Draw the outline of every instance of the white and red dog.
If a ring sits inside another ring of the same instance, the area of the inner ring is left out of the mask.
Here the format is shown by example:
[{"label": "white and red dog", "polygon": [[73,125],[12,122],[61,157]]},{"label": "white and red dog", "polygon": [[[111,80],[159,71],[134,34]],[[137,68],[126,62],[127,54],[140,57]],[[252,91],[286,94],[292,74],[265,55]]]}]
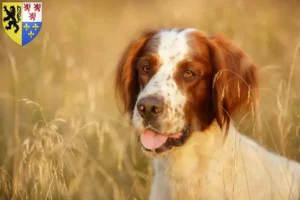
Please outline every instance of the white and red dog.
[{"label": "white and red dog", "polygon": [[276,200],[300,200],[300,164],[283,157],[269,152],[237,131],[231,122],[230,117],[234,112],[244,104],[251,109],[255,108],[258,94],[257,68],[241,49],[235,46],[228,40],[221,36],[209,37],[194,29],[163,29],[147,32],[129,45],[120,62],[116,74],[116,91],[124,105],[125,111],[131,115],[133,124],[139,135],[143,151],[147,155],[153,158],[155,174],[150,196],[151,200],[191,199],[212,200]]}]

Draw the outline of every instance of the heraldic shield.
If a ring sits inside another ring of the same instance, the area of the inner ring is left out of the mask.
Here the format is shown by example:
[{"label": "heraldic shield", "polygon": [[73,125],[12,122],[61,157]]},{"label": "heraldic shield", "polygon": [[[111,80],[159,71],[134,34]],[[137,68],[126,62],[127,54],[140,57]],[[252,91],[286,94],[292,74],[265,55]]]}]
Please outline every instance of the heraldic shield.
[{"label": "heraldic shield", "polygon": [[13,41],[22,46],[26,45],[30,42],[37,36],[40,31],[42,24],[42,2],[2,2],[2,21],[3,27],[6,33]]}]

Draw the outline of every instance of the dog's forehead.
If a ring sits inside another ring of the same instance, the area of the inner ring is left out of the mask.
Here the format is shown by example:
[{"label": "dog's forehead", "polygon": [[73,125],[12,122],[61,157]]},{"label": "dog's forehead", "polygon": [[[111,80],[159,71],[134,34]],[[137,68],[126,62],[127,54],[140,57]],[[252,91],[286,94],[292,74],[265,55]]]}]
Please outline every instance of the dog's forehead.
[{"label": "dog's forehead", "polygon": [[185,29],[183,30],[174,29],[170,30],[164,30],[160,32],[159,31],[160,43],[158,50],[158,54],[163,65],[167,65],[165,64],[177,62],[183,59],[186,54],[188,53],[189,49],[187,41],[188,41],[188,33],[192,31],[194,31],[194,29]]}]

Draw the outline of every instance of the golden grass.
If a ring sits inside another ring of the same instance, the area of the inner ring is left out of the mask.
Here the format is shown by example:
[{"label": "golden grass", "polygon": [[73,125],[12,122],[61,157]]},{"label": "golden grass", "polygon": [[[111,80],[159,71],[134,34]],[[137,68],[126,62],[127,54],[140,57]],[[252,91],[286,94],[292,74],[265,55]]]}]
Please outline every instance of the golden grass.
[{"label": "golden grass", "polygon": [[172,27],[195,27],[210,34],[223,33],[233,40],[247,52],[260,67],[260,85],[261,99],[255,121],[251,120],[251,113],[235,116],[240,130],[271,150],[300,161],[299,147],[300,141],[300,58],[299,54],[300,22],[300,4],[296,1],[245,1],[241,0],[187,1],[174,0],[166,1],[100,1],[96,3],[91,1],[66,1],[58,3],[44,0],[43,26],[37,38],[32,42],[23,47],[14,44],[2,30],[0,34],[0,181],[0,199],[76,199],[146,199],[150,187],[152,170],[147,158],[139,151],[139,145],[126,117],[120,115],[114,98],[113,79],[115,66],[125,46],[142,31],[147,28]]}]

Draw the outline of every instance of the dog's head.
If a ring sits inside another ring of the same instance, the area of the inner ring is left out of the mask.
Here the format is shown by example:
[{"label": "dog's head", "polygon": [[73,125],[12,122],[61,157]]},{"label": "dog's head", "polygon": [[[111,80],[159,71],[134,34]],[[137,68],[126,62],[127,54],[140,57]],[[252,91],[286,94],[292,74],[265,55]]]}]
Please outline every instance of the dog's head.
[{"label": "dog's head", "polygon": [[146,32],[138,39],[130,44],[123,55],[116,72],[116,91],[124,106],[125,111],[131,115],[134,126],[138,132],[143,149],[150,156],[165,155],[176,146],[182,146],[193,132],[203,130],[209,127],[213,120],[217,121],[221,129],[228,130],[231,114],[245,102],[249,105],[255,107],[257,87],[256,67],[248,58],[243,51],[221,36],[209,37],[194,29],[180,29],[164,30]]}]

